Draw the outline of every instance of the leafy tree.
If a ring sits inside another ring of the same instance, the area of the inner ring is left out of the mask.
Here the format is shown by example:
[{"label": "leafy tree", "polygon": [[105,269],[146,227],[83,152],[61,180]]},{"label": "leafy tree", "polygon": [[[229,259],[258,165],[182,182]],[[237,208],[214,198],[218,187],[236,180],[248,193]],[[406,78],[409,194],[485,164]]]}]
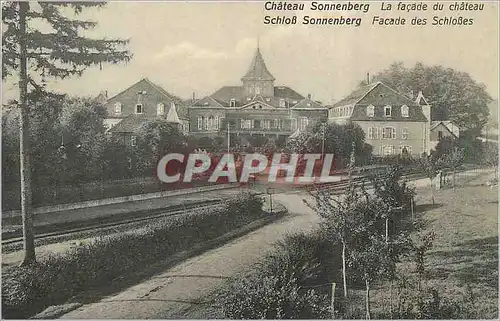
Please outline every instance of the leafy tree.
[{"label": "leafy tree", "polygon": [[425,154],[421,157],[417,159],[417,165],[420,171],[425,174],[428,179],[429,177],[430,183],[430,187],[432,204],[435,205],[434,192],[434,187],[433,185],[434,179],[437,175],[440,168],[442,164],[442,160],[436,155],[431,153],[429,156]]},{"label": "leafy tree", "polygon": [[413,68],[408,68],[401,62],[395,62],[386,69],[373,76],[373,81],[382,81],[387,85],[400,91],[400,92],[407,93],[411,91],[415,94],[421,90],[432,106],[431,111],[431,116],[432,120],[451,120],[463,128],[469,131],[472,136],[478,136],[488,119],[489,112],[488,105],[492,100],[491,96],[487,92],[483,84],[479,84],[467,73],[440,66],[427,66],[421,63],[417,63]]},{"label": "leafy tree", "polygon": [[348,253],[347,251],[354,236],[353,231],[359,226],[363,219],[364,212],[360,209],[364,207],[363,200],[363,196],[367,196],[366,191],[357,187],[350,183],[348,189],[343,197],[339,199],[326,190],[317,190],[314,195],[316,203],[312,204],[305,203],[310,207],[323,219],[321,223],[322,229],[326,231],[336,240],[342,244],[342,269],[344,297],[347,298],[348,294],[347,286],[348,274],[347,276]]},{"label": "leafy tree", "polygon": [[368,233],[362,233],[366,241],[360,246],[354,248],[350,253],[350,260],[351,266],[359,271],[365,283],[365,290],[366,294],[365,298],[366,314],[367,319],[371,319],[370,297],[371,283],[383,275],[386,270],[395,270],[395,262],[387,254],[389,251],[389,247],[382,236],[375,234],[371,235],[368,230]]},{"label": "leafy tree", "polygon": [[[127,50],[119,49],[128,42],[121,40],[93,39],[83,36],[81,32],[95,27],[97,22],[80,20],[76,17],[87,7],[103,7],[106,3],[100,2],[31,2],[11,2],[2,4],[2,19],[4,26],[4,32],[2,36],[2,80],[11,75],[17,74],[19,79],[20,141],[21,207],[23,222],[24,246],[25,254],[22,265],[27,265],[36,261],[35,257],[31,202],[32,197],[31,182],[31,152],[29,134],[30,130],[29,115],[29,86],[40,92],[45,92],[44,83],[37,82],[37,78],[53,77],[63,79],[70,76],[82,74],[87,67],[104,63],[118,63],[130,60],[131,56]],[[73,15],[66,14],[66,8],[73,9]],[[50,28],[41,28],[45,25]],[[32,73],[28,73],[28,67]]]},{"label": "leafy tree", "polygon": [[463,163],[465,158],[463,149],[459,149],[458,147],[454,147],[448,154],[444,155],[443,160],[444,164],[452,170],[453,190],[455,190],[456,184],[456,170],[460,168],[460,167]]}]

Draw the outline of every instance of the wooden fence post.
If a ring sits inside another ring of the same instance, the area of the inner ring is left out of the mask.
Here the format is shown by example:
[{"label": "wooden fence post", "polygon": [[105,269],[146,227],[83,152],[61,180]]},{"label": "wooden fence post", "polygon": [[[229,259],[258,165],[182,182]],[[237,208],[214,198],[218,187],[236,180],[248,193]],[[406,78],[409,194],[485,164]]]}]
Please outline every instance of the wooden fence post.
[{"label": "wooden fence post", "polygon": [[335,293],[336,283],[332,283],[332,288],[331,305],[332,315],[332,319],[335,319]]}]

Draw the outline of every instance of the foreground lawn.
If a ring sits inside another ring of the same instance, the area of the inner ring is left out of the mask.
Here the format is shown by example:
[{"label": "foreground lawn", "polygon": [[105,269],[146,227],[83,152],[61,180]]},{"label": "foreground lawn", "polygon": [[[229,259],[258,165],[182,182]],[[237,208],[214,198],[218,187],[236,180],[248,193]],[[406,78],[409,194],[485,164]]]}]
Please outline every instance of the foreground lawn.
[{"label": "foreground lawn", "polygon": [[[469,287],[473,294],[475,311],[478,318],[487,319],[498,319],[498,190],[489,188],[483,185],[478,181],[473,181],[457,187],[455,191],[450,188],[435,192],[435,205],[430,204],[430,193],[428,188],[421,188],[417,190],[417,214],[423,225],[423,233],[434,232],[435,236],[432,249],[426,253],[425,260],[427,284],[436,288],[449,298],[463,298]],[[383,285],[374,291],[372,306],[378,311],[389,311],[389,294],[388,285]],[[403,263],[398,267],[402,271],[414,272],[414,263]],[[355,296],[359,296],[361,303],[363,298],[363,291],[356,291]]]}]

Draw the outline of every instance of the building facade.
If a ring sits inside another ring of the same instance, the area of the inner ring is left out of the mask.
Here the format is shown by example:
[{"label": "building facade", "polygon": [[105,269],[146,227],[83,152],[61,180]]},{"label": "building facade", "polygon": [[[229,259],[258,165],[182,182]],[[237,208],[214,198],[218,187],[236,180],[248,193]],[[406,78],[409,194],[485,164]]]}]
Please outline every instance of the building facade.
[{"label": "building facade", "polygon": [[328,115],[328,109],[320,103],[312,100],[311,96],[304,97],[289,87],[275,85],[275,79],[267,68],[259,48],[258,47],[247,72],[241,79],[241,86],[224,86],[211,95],[202,98],[192,103],[189,107],[189,114],[190,134],[199,137],[216,137],[236,139],[244,144],[252,141],[257,137],[279,141],[283,141],[297,130],[304,130],[318,121],[326,120]]},{"label": "building facade", "polygon": [[122,137],[126,144],[135,145],[136,137],[136,133],[143,124],[149,121],[153,121],[158,119],[162,119],[175,126],[185,133],[189,134],[189,119],[184,102],[179,98],[167,92],[162,88],[145,78],[116,95],[110,98],[106,98],[104,105],[108,113],[108,117],[105,121],[109,133]]},{"label": "building facade", "polygon": [[361,87],[342,100],[329,107],[329,121],[340,123],[354,122],[362,128],[365,134],[365,141],[373,147],[373,155],[380,156],[386,156],[406,153],[412,155],[419,155],[430,152],[431,147],[430,140],[430,106],[421,93],[414,99],[402,94],[380,82]]}]

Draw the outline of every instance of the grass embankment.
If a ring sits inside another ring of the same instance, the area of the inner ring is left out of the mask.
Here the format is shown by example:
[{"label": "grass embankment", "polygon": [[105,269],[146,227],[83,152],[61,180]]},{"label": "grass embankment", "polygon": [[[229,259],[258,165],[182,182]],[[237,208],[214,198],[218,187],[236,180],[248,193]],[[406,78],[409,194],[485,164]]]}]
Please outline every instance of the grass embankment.
[{"label": "grass embankment", "polygon": [[[412,233],[422,235],[431,232],[435,234],[432,248],[424,254],[425,269],[422,285],[416,285],[415,280],[419,278],[416,272],[413,254],[403,260],[398,266],[400,281],[393,281],[392,294],[393,317],[428,318],[469,318],[498,319],[498,200],[497,189],[491,189],[468,178],[462,179],[456,189],[448,188],[434,193],[436,204],[431,206],[429,187],[417,190],[417,210],[416,217],[421,229]],[[196,317],[269,318],[290,315],[300,318],[331,318],[329,309],[331,292],[329,283],[337,282],[337,300],[341,300],[340,253],[339,247],[318,234],[302,235],[289,236],[284,241],[285,246],[277,246],[275,254],[267,258],[246,275],[231,281],[213,297],[219,302],[205,310],[207,315],[200,311],[196,311]],[[372,318],[390,319],[390,281],[380,281],[372,286],[371,296]],[[351,281],[349,285],[349,297],[347,308],[350,318],[365,318],[365,292],[363,286]],[[403,285],[400,280],[408,280]],[[297,306],[304,308],[296,311]]]},{"label": "grass embankment", "polygon": [[194,215],[161,219],[155,221],[143,228],[141,233],[115,235],[101,238],[89,244],[73,249],[66,253],[52,256],[42,260],[37,264],[23,268],[15,267],[4,268],[2,272],[2,309],[4,318],[27,318],[41,311],[47,306],[61,304],[73,296],[83,291],[111,284],[115,279],[145,268],[157,262],[167,259],[173,255],[217,238],[229,232],[242,227],[265,216],[260,198],[246,193],[229,200],[224,209],[203,209]]}]

